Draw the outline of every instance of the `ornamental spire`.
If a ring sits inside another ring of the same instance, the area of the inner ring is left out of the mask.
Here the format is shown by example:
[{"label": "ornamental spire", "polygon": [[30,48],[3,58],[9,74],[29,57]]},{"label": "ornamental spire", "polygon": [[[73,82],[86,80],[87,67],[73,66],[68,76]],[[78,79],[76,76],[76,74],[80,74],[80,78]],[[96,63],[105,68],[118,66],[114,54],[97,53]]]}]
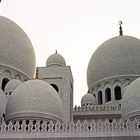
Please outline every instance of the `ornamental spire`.
[{"label": "ornamental spire", "polygon": [[57,54],[57,50],[56,49],[55,54]]},{"label": "ornamental spire", "polygon": [[119,36],[123,36],[123,33],[122,26],[121,26],[123,22],[121,21],[118,22],[119,26]]}]

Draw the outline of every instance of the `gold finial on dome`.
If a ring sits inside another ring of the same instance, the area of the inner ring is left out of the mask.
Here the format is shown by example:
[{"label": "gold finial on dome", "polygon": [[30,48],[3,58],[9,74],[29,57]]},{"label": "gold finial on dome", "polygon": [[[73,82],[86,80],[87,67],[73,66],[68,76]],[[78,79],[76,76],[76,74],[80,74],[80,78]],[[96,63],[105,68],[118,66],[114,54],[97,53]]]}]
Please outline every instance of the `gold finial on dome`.
[{"label": "gold finial on dome", "polygon": [[119,36],[123,36],[123,33],[122,26],[121,26],[123,22],[121,21],[118,22],[119,26]]},{"label": "gold finial on dome", "polygon": [[36,67],[36,72],[35,79],[39,79],[39,76],[38,67]]}]

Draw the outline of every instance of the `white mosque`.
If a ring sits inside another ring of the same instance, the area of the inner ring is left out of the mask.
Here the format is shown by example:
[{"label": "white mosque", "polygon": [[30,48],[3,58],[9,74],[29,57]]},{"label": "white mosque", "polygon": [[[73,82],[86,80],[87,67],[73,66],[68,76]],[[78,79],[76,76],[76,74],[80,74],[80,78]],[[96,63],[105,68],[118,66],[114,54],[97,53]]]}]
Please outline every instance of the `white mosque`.
[{"label": "white mosque", "polygon": [[36,67],[36,60],[34,50],[31,41],[22,29],[15,23],[6,17],[0,16],[0,87],[1,85],[0,94],[0,140],[10,140],[8,139],[21,140],[25,139],[32,140],[38,140],[140,140],[140,62],[140,39],[130,36],[123,35],[121,24],[120,25],[120,35],[110,39],[101,44],[93,54],[89,62],[87,70],[87,75],[88,93],[83,96],[81,100],[81,106],[77,106],[73,107],[73,78],[70,66],[67,66],[64,58],[57,52],[49,56],[44,67]]}]

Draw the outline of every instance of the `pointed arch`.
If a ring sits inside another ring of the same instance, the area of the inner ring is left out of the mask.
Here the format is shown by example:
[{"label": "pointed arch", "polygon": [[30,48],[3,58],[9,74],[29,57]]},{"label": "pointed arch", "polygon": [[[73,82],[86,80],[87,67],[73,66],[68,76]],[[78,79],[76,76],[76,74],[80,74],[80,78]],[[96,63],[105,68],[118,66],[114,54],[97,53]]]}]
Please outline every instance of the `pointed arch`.
[{"label": "pointed arch", "polygon": [[119,86],[117,86],[114,88],[115,100],[121,100],[122,98],[121,87]]},{"label": "pointed arch", "polygon": [[101,104],[103,104],[102,95],[102,91],[99,91],[98,94],[97,99],[98,97],[98,102],[99,106]]},{"label": "pointed arch", "polygon": [[8,78],[4,78],[2,81],[1,89],[4,91],[6,85],[9,81],[9,79]]},{"label": "pointed arch", "polygon": [[105,91],[105,102],[107,102],[111,101],[111,89],[110,88],[106,88]]},{"label": "pointed arch", "polygon": [[5,77],[12,77],[12,75],[10,71],[9,70],[6,70],[2,73],[5,75],[7,76]]}]

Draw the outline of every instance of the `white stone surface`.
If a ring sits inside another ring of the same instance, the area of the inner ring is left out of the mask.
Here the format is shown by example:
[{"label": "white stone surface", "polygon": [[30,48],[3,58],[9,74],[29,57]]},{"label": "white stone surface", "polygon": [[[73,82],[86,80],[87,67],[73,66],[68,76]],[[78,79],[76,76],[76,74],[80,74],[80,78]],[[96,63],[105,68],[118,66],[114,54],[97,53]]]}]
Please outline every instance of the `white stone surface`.
[{"label": "white stone surface", "polygon": [[32,46],[31,42],[23,30],[15,23],[9,19],[6,18],[2,16],[0,16],[0,65],[5,66],[7,66],[15,69],[23,73],[29,77],[31,78],[34,76],[35,68],[35,57],[34,50]]},{"label": "white stone surface", "polygon": [[54,84],[57,85],[58,89],[59,89],[58,93],[60,96],[63,104],[64,120],[65,121],[69,122],[69,121],[73,120],[73,78],[71,70],[72,69],[68,66],[62,66],[56,65],[55,67],[53,66],[43,67],[45,68],[41,67],[39,69],[39,77],[43,80],[50,84]]},{"label": "white stone surface", "polygon": [[39,119],[48,120],[52,119],[53,121],[62,120],[63,120],[63,111],[62,102],[59,96],[53,88],[47,83],[41,80],[30,80],[20,85],[13,93],[9,98],[7,105],[6,112],[6,120],[10,120],[21,119]]},{"label": "white stone surface", "polygon": [[140,118],[140,78],[137,79],[130,84],[125,91],[122,101],[122,108],[121,112],[122,116],[124,119],[138,117],[136,118]]},{"label": "white stone surface", "polygon": [[8,99],[7,97],[1,89],[0,90],[0,116],[1,118],[4,112],[5,115],[5,111]]},{"label": "white stone surface", "polygon": [[84,95],[81,100],[81,105],[88,104],[93,104],[91,105],[96,104],[96,100],[93,94],[90,94],[88,93]]},{"label": "white stone surface", "polygon": [[[73,78],[71,68],[67,66],[64,57],[57,53],[53,54],[47,59],[46,67],[39,67],[38,71],[40,80],[37,79],[29,80],[34,75],[35,63],[35,57],[33,48],[29,39],[20,27],[10,20],[1,16],[0,21],[0,85],[2,85],[4,77],[10,80],[5,87],[5,93],[14,92],[8,99],[0,88],[0,139],[39,139],[59,140],[74,139],[79,140],[84,139],[89,140],[94,139],[99,140],[103,139],[110,140],[125,140],[129,139],[136,140],[140,140],[140,78],[136,80],[135,79],[140,76],[140,40],[136,38],[128,36],[119,36],[108,40],[99,47],[93,55],[89,63],[87,74],[87,80],[89,88],[87,94],[82,97],[81,104],[83,106],[76,106],[73,110]],[[117,85],[121,88],[121,95],[123,96],[123,100],[116,100],[115,92],[114,90]],[[97,105],[98,100],[97,100],[99,91],[102,92],[103,105]],[[106,90],[110,88],[111,100],[107,101]],[[122,111],[122,117],[129,120],[120,120]],[[3,113],[6,113],[6,119],[2,118]]]},{"label": "white stone surface", "polygon": [[103,43],[95,52],[92,56],[88,65],[87,74],[87,81],[89,89],[93,84],[94,84],[99,81],[104,79],[122,75],[140,75],[140,40],[134,37],[128,36],[119,36],[112,38]]},{"label": "white stone surface", "polygon": [[54,65],[61,66],[66,66],[66,64],[65,60],[63,56],[57,53],[50,55],[47,60],[46,62],[46,66],[56,66]]},{"label": "white stone surface", "polygon": [[13,79],[9,81],[5,87],[5,92],[7,93],[8,92],[12,92],[21,84],[23,83],[21,81],[16,79]]}]

